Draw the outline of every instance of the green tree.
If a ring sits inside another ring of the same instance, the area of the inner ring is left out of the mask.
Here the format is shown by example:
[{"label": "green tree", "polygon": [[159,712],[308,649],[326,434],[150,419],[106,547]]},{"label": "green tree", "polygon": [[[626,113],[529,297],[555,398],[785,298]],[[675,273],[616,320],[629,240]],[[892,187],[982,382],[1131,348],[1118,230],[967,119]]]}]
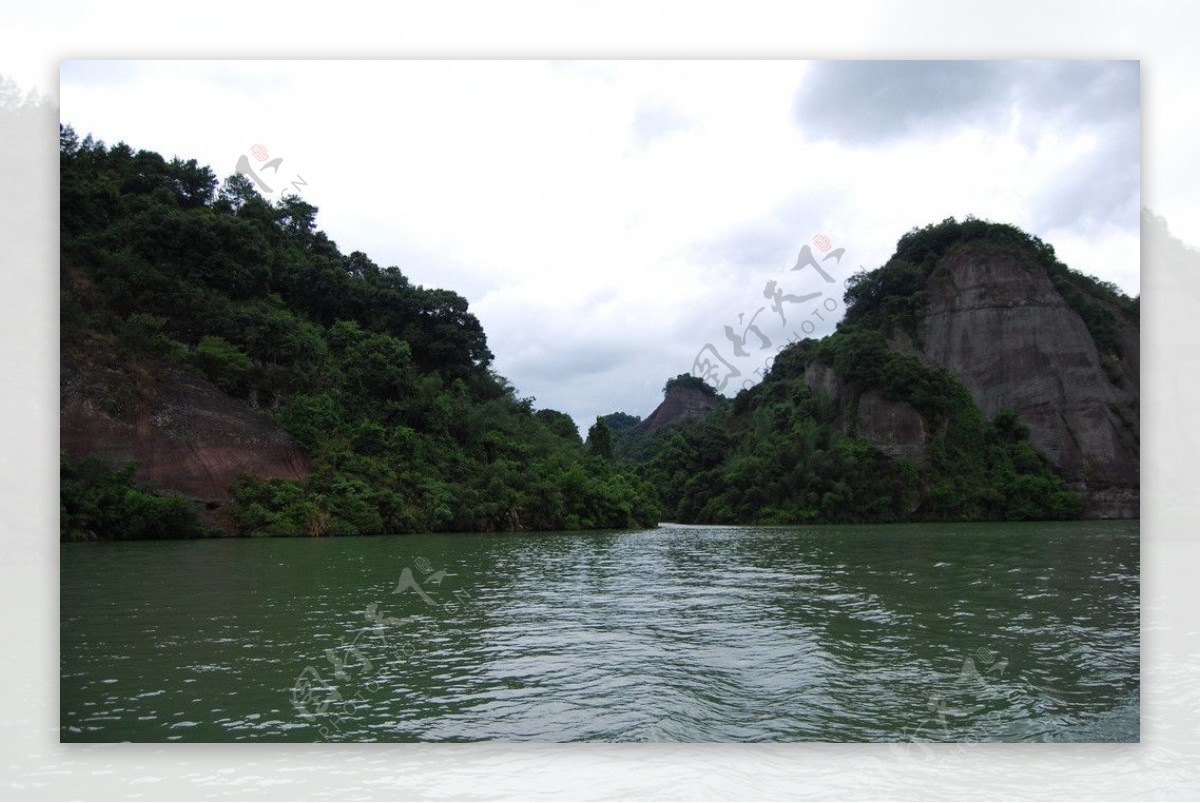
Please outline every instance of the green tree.
[{"label": "green tree", "polygon": [[236,394],[243,390],[243,380],[253,365],[251,360],[240,348],[217,336],[204,336],[190,356],[190,362],[203,376],[226,392]]},{"label": "green tree", "polygon": [[587,445],[590,453],[604,460],[611,460],[613,456],[613,446],[611,430],[601,417],[597,417],[596,422],[588,429]]},{"label": "green tree", "polygon": [[87,455],[76,463],[60,452],[60,538],[64,541],[167,539],[200,537],[213,534],[213,530],[201,517],[195,505],[179,495],[158,495],[134,478],[136,466],[132,463],[116,469],[96,455]]},{"label": "green tree", "polygon": [[541,409],[534,414],[535,418],[556,435],[573,444],[581,444],[579,432],[574,420],[568,415],[559,411],[550,409]]},{"label": "green tree", "polygon": [[698,391],[708,396],[717,396],[716,392],[714,388],[703,380],[691,374],[686,373],[682,373],[669,380],[664,384],[663,393],[665,395],[669,394],[672,390],[679,388],[690,389]]}]

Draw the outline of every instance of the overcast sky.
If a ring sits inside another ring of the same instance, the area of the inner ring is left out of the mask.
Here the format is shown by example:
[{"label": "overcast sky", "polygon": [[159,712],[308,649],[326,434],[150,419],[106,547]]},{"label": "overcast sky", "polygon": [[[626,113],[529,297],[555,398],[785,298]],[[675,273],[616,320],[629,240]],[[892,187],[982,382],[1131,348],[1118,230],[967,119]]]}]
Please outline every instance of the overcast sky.
[{"label": "overcast sky", "polygon": [[201,161],[224,179],[244,156],[276,198],[286,188],[319,207],[318,223],[346,254],[360,249],[382,266],[397,265],[416,283],[463,294],[486,329],[497,370],[540,406],[564,410],[584,428],[598,415],[620,410],[644,417],[657,405],[664,380],[704,364],[719,367],[727,395],[760,378],[753,370],[793,334],[820,336],[841,317],[841,282],[855,270],[882,265],[906,230],[957,215],[1014,223],[1050,242],[1065,263],[1139,294],[1140,103],[1138,62],[462,61],[322,62],[75,61],[62,64],[60,97],[62,121],[104,140]]}]

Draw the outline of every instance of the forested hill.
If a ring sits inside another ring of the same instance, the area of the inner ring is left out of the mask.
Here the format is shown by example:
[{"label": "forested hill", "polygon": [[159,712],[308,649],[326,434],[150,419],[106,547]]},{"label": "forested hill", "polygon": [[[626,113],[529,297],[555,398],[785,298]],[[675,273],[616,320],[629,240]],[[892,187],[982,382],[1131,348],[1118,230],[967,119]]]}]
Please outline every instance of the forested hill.
[{"label": "forested hill", "polygon": [[1139,505],[1139,300],[1059,262],[1051,245],[1012,226],[971,219],[933,224],[904,234],[887,264],[851,278],[845,298],[848,312],[835,333],[822,340],[804,340],[783,348],[763,382],[707,413],[663,417],[663,411],[687,409],[679,393],[696,393],[678,377],[667,385],[654,429],[620,413],[607,419],[618,432],[616,454],[624,466],[654,485],[669,520],[702,523],[864,522],[1138,517]]},{"label": "forested hill", "polygon": [[222,532],[249,535],[333,535],[415,531],[557,529],[652,525],[660,514],[647,483],[614,467],[600,433],[586,446],[568,415],[536,408],[490,368],[492,357],[482,328],[458,293],[412,285],[398,267],[380,267],[361,251],[345,254],[316,226],[317,208],[295,195],[269,203],[242,174],[219,181],[208,167],[119,144],[108,147],[67,127],[61,130],[62,534],[63,539],[175,537]]}]

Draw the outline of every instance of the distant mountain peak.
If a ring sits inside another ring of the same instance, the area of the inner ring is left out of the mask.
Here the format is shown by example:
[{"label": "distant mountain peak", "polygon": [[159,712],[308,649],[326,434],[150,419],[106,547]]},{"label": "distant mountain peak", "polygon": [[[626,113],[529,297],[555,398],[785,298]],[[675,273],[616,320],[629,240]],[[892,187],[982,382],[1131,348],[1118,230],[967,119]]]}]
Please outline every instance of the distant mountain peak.
[{"label": "distant mountain peak", "polygon": [[651,433],[677,421],[696,418],[706,414],[718,405],[718,398],[713,394],[691,384],[675,383],[673,379],[667,386],[664,399],[652,413],[636,427],[640,431]]}]

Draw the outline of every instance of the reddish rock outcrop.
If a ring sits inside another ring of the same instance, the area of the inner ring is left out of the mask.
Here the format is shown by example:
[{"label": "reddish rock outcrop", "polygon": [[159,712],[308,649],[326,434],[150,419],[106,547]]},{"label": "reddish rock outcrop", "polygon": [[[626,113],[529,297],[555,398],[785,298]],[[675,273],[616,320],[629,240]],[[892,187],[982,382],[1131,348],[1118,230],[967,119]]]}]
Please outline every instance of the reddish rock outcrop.
[{"label": "reddish rock outcrop", "polygon": [[165,490],[174,491],[201,502],[228,501],[232,484],[243,473],[262,478],[303,479],[310,471],[309,457],[293,439],[264,416],[205,381],[165,364],[114,365],[80,364],[64,358],[60,375],[61,449],[75,459],[94,452],[116,465],[138,460],[137,476]]},{"label": "reddish rock outcrop", "polygon": [[701,416],[715,408],[717,404],[716,398],[694,388],[686,387],[677,387],[672,389],[654,411],[644,420],[637,425],[637,429],[649,433],[676,421]]}]

